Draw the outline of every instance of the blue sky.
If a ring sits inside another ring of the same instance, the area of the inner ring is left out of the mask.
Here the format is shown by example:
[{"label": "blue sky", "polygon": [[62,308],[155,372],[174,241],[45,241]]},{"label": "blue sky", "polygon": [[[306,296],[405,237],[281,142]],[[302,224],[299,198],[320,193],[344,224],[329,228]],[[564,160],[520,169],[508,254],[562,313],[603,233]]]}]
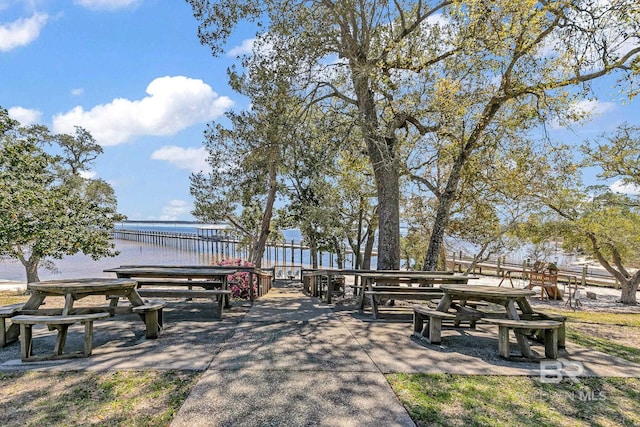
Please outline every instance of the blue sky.
[{"label": "blue sky", "polygon": [[[202,148],[203,132],[208,122],[220,120],[226,110],[246,108],[246,101],[227,86],[226,69],[250,43],[253,33],[238,31],[230,38],[225,55],[214,58],[207,47],[200,45],[197,35],[197,23],[188,4],[182,0],[77,0],[57,1],[35,0],[0,0],[0,106],[9,110],[11,116],[24,123],[42,123],[57,133],[73,133],[75,124],[87,128],[103,147],[104,153],[96,162],[91,173],[112,184],[118,198],[119,210],[131,219],[191,220],[192,199],[189,193],[189,175],[204,168],[206,153]],[[614,129],[621,122],[640,124],[639,102],[628,103],[617,94],[610,80],[597,83],[600,100],[581,104],[597,113],[593,119],[571,131],[553,128],[551,133],[559,140],[580,141]]]},{"label": "blue sky", "polygon": [[201,45],[197,37],[197,23],[186,1],[141,0],[11,1],[0,0],[0,106],[9,110],[11,116],[24,123],[42,123],[57,133],[73,133],[75,124],[88,129],[105,150],[95,163],[92,173],[112,184],[117,194],[120,211],[132,219],[191,220],[192,201],[189,192],[189,174],[205,167],[206,152],[202,149],[203,131],[209,121],[221,119],[223,113],[231,108],[244,108],[244,100],[226,85],[226,70],[251,34],[239,34],[231,38],[227,55],[214,58],[207,47]]}]

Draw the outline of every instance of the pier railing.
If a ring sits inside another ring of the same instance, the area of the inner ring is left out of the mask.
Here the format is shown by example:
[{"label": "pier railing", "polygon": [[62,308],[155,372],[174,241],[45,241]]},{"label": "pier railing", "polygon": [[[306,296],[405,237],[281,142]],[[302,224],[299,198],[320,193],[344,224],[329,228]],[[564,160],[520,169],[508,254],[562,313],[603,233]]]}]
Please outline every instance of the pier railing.
[{"label": "pier railing", "polygon": [[[133,241],[181,250],[211,255],[215,259],[238,258],[249,259],[248,250],[239,237],[229,234],[209,235],[184,232],[145,230],[117,228],[112,231],[112,237],[115,239]],[[286,265],[299,269],[305,266],[310,267],[310,249],[303,243],[292,241],[286,242],[268,242],[263,259],[263,266]],[[336,267],[334,261],[335,255],[327,252],[322,252],[317,255],[321,267]],[[354,261],[347,261],[347,267]]]}]

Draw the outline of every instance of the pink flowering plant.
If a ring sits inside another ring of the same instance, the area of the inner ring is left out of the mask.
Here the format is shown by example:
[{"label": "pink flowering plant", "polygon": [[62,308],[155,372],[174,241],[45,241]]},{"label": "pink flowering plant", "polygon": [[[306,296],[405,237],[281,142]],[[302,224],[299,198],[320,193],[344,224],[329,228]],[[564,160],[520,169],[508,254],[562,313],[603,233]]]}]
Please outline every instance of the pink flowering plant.
[{"label": "pink flowering plant", "polygon": [[[237,272],[227,277],[229,288],[232,293],[232,298],[237,299],[246,300],[250,300],[249,273],[247,272]],[[250,262],[239,259],[226,259],[221,261],[216,265],[232,267],[238,266],[243,267],[253,267],[254,265]],[[257,283],[252,283],[254,296],[257,295]]]}]

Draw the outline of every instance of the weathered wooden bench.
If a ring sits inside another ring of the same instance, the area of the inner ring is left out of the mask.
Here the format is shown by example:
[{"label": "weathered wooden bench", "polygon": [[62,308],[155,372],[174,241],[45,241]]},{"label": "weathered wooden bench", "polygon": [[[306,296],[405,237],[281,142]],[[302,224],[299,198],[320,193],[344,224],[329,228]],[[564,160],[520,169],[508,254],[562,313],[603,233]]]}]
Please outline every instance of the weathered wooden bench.
[{"label": "weathered wooden bench", "polygon": [[[550,359],[557,359],[558,355],[558,329],[562,326],[561,322],[550,320],[525,320],[503,319],[483,319],[487,323],[497,325],[499,329],[498,339],[499,343],[499,355],[508,359],[510,355],[509,330],[514,330],[515,334],[520,333],[524,335],[529,335],[534,331],[544,331],[545,356]],[[522,345],[520,349],[523,356],[529,359],[535,359],[529,347],[522,348]]]},{"label": "weathered wooden bench", "polygon": [[[101,313],[47,316],[33,315],[18,315],[11,318],[12,322],[20,325],[21,357],[23,362],[42,360],[62,359],[78,357],[87,357],[92,354],[93,340],[93,321],[109,318],[110,314],[106,312]],[[54,348],[52,355],[33,356],[33,340],[32,327],[38,324],[47,325],[50,330],[56,329],[58,331]],[[83,351],[79,351],[67,353],[63,353],[67,335],[68,328],[74,323],[82,323],[84,326],[84,340]]]},{"label": "weathered wooden bench", "polygon": [[540,299],[544,299],[546,293],[546,298],[556,300],[563,300],[563,296],[562,292],[558,287],[558,278],[557,274],[551,274],[536,272],[528,272],[530,283],[527,288],[532,289],[537,286],[541,287]]},{"label": "weathered wooden bench", "polygon": [[536,312],[532,314],[521,314],[520,316],[522,320],[551,320],[561,322],[561,326],[558,330],[558,348],[566,348],[566,341],[565,324],[567,317],[561,314],[552,313],[544,312]]},{"label": "weathered wooden bench", "polygon": [[0,347],[3,347],[10,343],[16,340],[7,341],[7,337],[6,332],[7,332],[6,323],[6,319],[14,316],[18,314],[19,310],[24,306],[24,303],[19,303],[0,307]]},{"label": "weathered wooden bench", "polygon": [[223,285],[223,281],[211,280],[197,280],[173,278],[137,278],[135,279],[138,284],[138,288],[145,286],[198,286],[206,289],[219,288]]},{"label": "weathered wooden bench", "polygon": [[[413,335],[426,341],[431,344],[439,344],[441,340],[442,320],[446,319],[455,321],[456,315],[451,313],[439,311],[425,306],[413,306]],[[426,330],[427,335],[424,334]]]},{"label": "weathered wooden bench", "polygon": [[379,287],[375,287],[374,290],[365,290],[365,297],[369,298],[372,314],[374,319],[378,319],[378,298],[386,298],[394,300],[430,300],[436,297],[442,297],[443,293],[435,288],[412,288],[408,287],[388,286],[383,290]]},{"label": "weathered wooden bench", "polygon": [[225,299],[231,296],[231,290],[215,289],[209,290],[187,289],[174,289],[152,288],[142,288],[137,290],[138,294],[143,297],[168,298],[202,298],[217,299],[217,308],[216,319],[221,319],[223,314],[223,310],[225,303]]},{"label": "weathered wooden bench", "polygon": [[157,339],[160,330],[163,326],[163,321],[162,310],[166,303],[163,301],[147,301],[144,305],[132,307],[132,312],[140,315],[144,320],[146,328],[146,339]]}]

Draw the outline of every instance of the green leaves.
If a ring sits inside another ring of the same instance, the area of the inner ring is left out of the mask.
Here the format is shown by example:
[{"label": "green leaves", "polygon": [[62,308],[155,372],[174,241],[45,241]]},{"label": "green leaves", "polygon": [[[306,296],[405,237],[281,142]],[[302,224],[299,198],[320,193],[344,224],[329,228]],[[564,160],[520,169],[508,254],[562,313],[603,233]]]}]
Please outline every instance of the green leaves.
[{"label": "green leaves", "polygon": [[[105,181],[82,178],[78,175],[102,150],[85,130],[79,130],[75,137],[65,135],[53,136],[43,126],[23,127],[13,124],[0,135],[0,255],[21,259],[27,270],[29,281],[37,280],[37,266],[42,258],[56,258],[81,252],[96,258],[115,254],[109,237],[114,222],[123,218],[116,212],[116,200],[112,189]],[[64,156],[53,156],[46,151],[47,146],[61,140]],[[7,122],[4,110],[0,110],[0,122]],[[36,272],[34,277],[28,272]]]}]

